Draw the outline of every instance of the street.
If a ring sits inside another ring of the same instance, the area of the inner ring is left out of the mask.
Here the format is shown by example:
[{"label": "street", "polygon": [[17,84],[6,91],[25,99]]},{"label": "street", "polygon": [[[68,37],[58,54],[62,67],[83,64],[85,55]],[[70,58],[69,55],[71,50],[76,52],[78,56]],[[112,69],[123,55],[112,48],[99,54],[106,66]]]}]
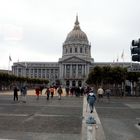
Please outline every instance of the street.
[{"label": "street", "polygon": [[97,102],[96,106],[96,110],[98,114],[104,130],[106,138],[106,140],[140,140],[140,126],[138,126],[138,122],[140,122],[140,97],[126,97],[122,98],[118,97],[111,97],[111,100],[109,104],[105,96],[103,102]]}]

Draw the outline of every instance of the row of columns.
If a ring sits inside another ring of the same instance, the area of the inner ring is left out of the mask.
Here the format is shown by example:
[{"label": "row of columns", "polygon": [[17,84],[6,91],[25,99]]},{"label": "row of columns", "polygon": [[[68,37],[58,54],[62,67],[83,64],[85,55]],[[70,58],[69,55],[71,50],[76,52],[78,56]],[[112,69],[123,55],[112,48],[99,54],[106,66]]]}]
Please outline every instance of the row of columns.
[{"label": "row of columns", "polygon": [[[39,68],[38,70],[37,68],[35,73],[35,69],[32,68],[21,68],[16,67],[13,69],[13,73],[18,76],[22,76],[26,77],[27,75],[27,69],[28,71],[28,76],[31,77],[31,73],[33,77],[34,79],[36,74],[36,77],[47,78],[49,78],[53,79],[51,78],[55,79],[55,75],[57,75],[57,79],[59,74],[58,72],[56,73],[54,68],[53,71],[54,72],[49,72],[47,73],[45,68],[45,72],[43,72],[43,68],[42,70],[41,68],[39,73]],[[31,69],[32,69],[32,73],[31,70]],[[48,76],[49,74],[49,77]]]},{"label": "row of columns", "polygon": [[[62,74],[63,73],[62,77],[66,78],[68,73],[68,71],[67,67],[69,66],[69,78],[74,78],[72,77],[78,78],[79,76],[83,77],[84,76],[88,73],[88,68],[87,70],[86,64],[67,64],[63,64],[63,68],[62,72],[63,70]],[[78,71],[79,71],[78,65],[79,67],[81,65],[81,72],[80,76]],[[75,69],[74,67],[75,65]]]},{"label": "row of columns", "polygon": [[[63,79],[67,78],[72,79],[77,79],[79,77],[78,70],[78,65],[81,65],[81,77],[82,79],[87,77],[89,72],[89,64],[85,63],[85,64],[65,64],[61,63],[59,64],[60,74],[59,72],[60,76],[59,74],[60,77],[59,78],[63,80]],[[67,77],[67,72],[66,67],[69,65],[70,69],[69,67],[69,77]],[[75,65],[76,66],[75,71],[76,71],[74,75],[73,73],[72,66]],[[74,77],[72,76],[75,75]]]}]

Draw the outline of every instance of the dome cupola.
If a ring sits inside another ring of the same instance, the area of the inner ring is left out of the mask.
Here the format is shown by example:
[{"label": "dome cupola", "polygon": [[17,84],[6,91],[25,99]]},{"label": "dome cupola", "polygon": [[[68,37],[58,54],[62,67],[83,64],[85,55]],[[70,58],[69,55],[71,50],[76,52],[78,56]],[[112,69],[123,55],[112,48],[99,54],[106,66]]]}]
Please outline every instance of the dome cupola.
[{"label": "dome cupola", "polygon": [[88,39],[85,33],[81,30],[79,25],[78,16],[76,16],[75,26],[74,26],[73,30],[69,33],[68,34],[64,43],[64,44],[75,43],[82,42],[80,43],[88,44]]}]

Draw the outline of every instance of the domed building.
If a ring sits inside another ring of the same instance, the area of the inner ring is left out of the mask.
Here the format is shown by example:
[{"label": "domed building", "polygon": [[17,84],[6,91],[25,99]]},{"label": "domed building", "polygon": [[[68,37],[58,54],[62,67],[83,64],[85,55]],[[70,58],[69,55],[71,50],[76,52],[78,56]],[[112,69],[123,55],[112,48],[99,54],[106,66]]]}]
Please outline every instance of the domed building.
[{"label": "domed building", "polygon": [[48,79],[50,85],[55,84],[57,80],[61,80],[60,81],[63,86],[71,86],[69,87],[76,86],[84,86],[88,75],[91,69],[92,69],[96,66],[105,66],[109,65],[110,66],[114,66],[114,65],[126,67],[130,66],[130,63],[124,63],[120,62],[116,63],[110,62],[94,62],[94,60],[91,56],[91,46],[88,40],[88,38],[86,34],[81,30],[78,19],[78,16],[76,16],[76,19],[74,27],[68,34],[62,46],[63,47],[62,56],[59,60],[58,62],[19,62],[13,63],[12,69],[12,73],[17,76],[19,76],[33,78]]},{"label": "domed building", "polygon": [[89,43],[87,36],[81,29],[79,25],[78,17],[77,15],[74,27],[72,31],[68,33],[68,34],[64,43],[63,44],[63,49],[62,58],[59,59],[60,78],[63,82],[63,84],[67,85],[68,86],[81,86],[84,84],[85,80],[86,79],[89,72],[90,64],[91,66],[93,62],[93,58],[91,58],[91,46]]}]

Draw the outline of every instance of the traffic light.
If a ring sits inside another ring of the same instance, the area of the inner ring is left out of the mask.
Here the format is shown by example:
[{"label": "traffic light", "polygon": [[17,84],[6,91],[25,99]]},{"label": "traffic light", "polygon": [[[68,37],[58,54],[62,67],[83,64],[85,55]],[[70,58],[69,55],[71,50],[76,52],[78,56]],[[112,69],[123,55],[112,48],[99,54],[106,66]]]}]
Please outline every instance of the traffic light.
[{"label": "traffic light", "polygon": [[131,51],[132,61],[136,61],[140,62],[140,39],[138,40],[132,40],[131,49]]}]

